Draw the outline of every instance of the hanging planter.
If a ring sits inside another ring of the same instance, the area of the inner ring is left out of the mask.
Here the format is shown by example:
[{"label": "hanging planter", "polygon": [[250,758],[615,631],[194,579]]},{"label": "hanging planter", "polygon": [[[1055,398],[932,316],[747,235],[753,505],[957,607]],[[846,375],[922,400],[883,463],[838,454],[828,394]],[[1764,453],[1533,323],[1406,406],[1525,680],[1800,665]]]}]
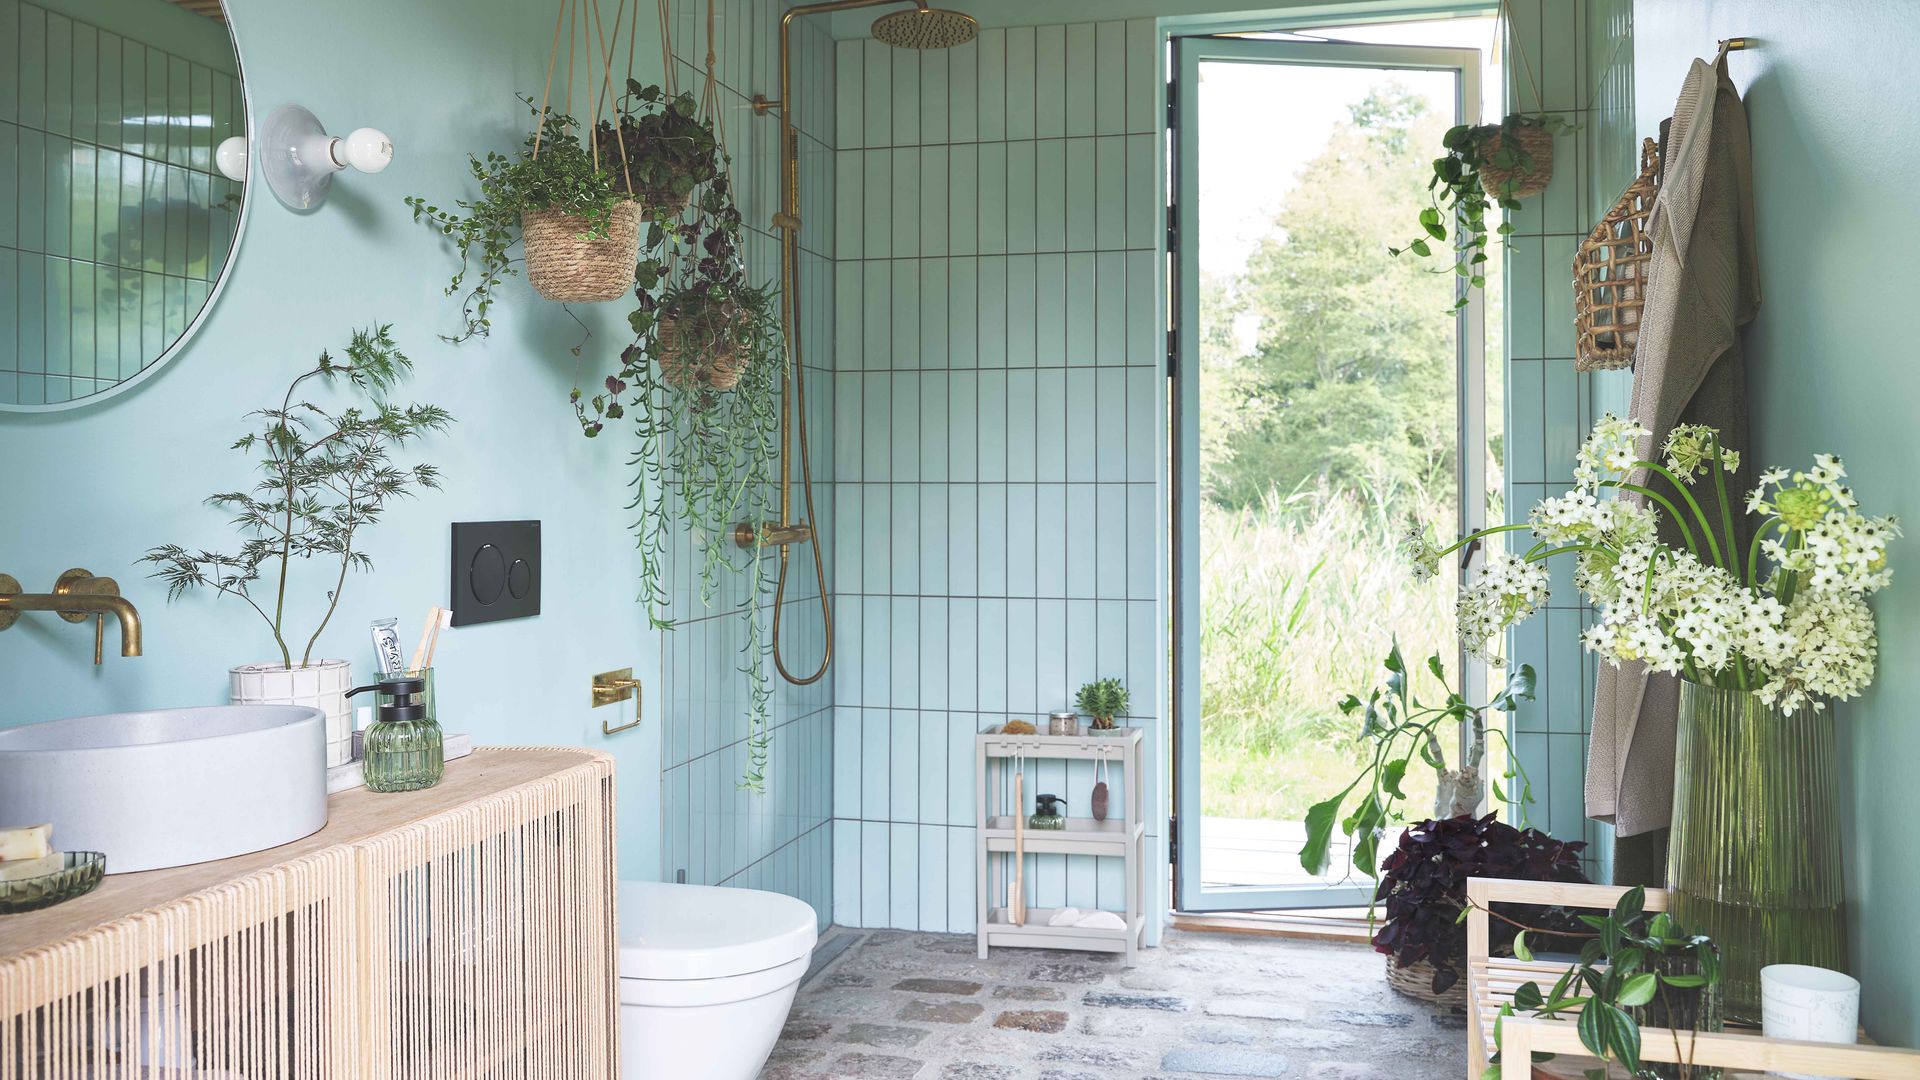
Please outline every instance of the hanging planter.
[{"label": "hanging planter", "polygon": [[587,217],[552,208],[523,210],[520,215],[528,281],[543,298],[558,302],[602,302],[620,298],[633,288],[639,245],[640,205],[631,199],[622,199],[613,204],[603,225],[597,227]]},{"label": "hanging planter", "polygon": [[[1460,124],[1449,129],[1442,138],[1443,153],[1433,161],[1429,205],[1418,212],[1420,235],[1402,247],[1388,248],[1393,257],[1409,252],[1424,258],[1433,256],[1436,243],[1451,246],[1453,259],[1450,271],[1465,281],[1448,313],[1457,312],[1467,305],[1472,290],[1484,288],[1488,250],[1488,211],[1493,208],[1519,210],[1520,200],[1541,195],[1552,179],[1555,134],[1574,129],[1564,118],[1540,111],[1542,97],[1519,40],[1510,36],[1509,46],[1526,72],[1537,111],[1508,113],[1497,125]],[[1496,21],[1496,40],[1500,27],[1512,24],[1508,4],[1503,0]],[[1510,223],[1499,222],[1494,231],[1503,238],[1514,231]]]},{"label": "hanging planter", "polygon": [[[780,409],[788,364],[779,288],[750,282],[741,252],[742,217],[734,201],[711,48],[702,97],[677,92],[669,79],[677,61],[662,40],[667,86],[642,86],[630,78],[610,120],[596,126],[596,146],[616,163],[619,182],[643,208],[648,221],[635,274],[635,308],[628,317],[634,336],[597,392],[572,391],[583,434],[595,438],[610,419],[633,418],[634,527],[641,568],[640,598],[654,628],[672,628],[676,599],[667,586],[669,545],[691,534],[699,604],[709,609],[724,603],[742,619],[739,669],[748,681],[747,753],[742,786],[764,791],[771,744],[767,559],[754,536],[736,544],[736,524],[765,522],[776,513]],[[709,2],[707,41],[714,42],[715,11]]]},{"label": "hanging planter", "polygon": [[679,390],[709,389],[719,391],[734,391],[752,357],[754,306],[771,306],[754,303],[759,298],[748,298],[748,304],[733,296],[714,296],[715,290],[698,286],[673,292],[662,300],[652,352],[667,385]]},{"label": "hanging planter", "polygon": [[[484,158],[469,155],[470,168],[481,189],[478,198],[458,201],[450,211],[416,195],[406,198],[416,221],[424,220],[454,242],[461,262],[445,291],[450,296],[462,293],[463,330],[446,338],[455,342],[488,334],[495,289],[516,270],[508,251],[516,238],[522,241],[529,282],[541,297],[563,303],[610,301],[633,290],[643,209],[636,195],[651,206],[660,193],[636,181],[623,129],[599,119],[603,108],[616,108],[610,66],[613,53],[594,0],[560,0],[545,90],[537,107],[530,96],[520,97],[532,111],[535,128],[516,157],[490,151]],[[564,109],[549,108],[557,67],[573,65],[575,39],[590,46],[596,29],[602,34],[598,47],[587,47],[586,83],[593,110],[587,131],[572,114],[572,79],[566,76]],[[563,28],[569,45],[564,62],[558,49]]]},{"label": "hanging planter", "polygon": [[674,94],[657,85],[644,86],[630,77],[617,107],[618,125],[601,120],[594,134],[601,156],[621,163],[615,179],[646,208],[648,218],[669,228],[685,214],[695,194],[721,174],[720,154],[715,129],[701,119],[698,101],[689,93]]},{"label": "hanging planter", "polygon": [[1508,116],[1499,124],[1472,128],[1470,138],[1478,165],[1475,171],[1483,193],[1496,200],[1517,200],[1536,197],[1545,191],[1553,176],[1554,132],[1549,126],[1556,118],[1515,113]]}]

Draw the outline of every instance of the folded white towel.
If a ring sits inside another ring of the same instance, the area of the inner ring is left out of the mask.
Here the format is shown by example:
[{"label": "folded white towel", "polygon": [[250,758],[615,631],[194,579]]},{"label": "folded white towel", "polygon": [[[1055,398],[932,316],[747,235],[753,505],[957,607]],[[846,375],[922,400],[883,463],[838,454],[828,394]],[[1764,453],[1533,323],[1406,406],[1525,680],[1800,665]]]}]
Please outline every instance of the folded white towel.
[{"label": "folded white towel", "polygon": [[1086,914],[1072,925],[1086,928],[1097,929],[1124,930],[1126,926],[1125,920],[1118,914],[1108,911],[1096,911]]},{"label": "folded white towel", "polygon": [[1058,910],[1048,921],[1049,926],[1066,926],[1079,925],[1083,917],[1083,913],[1077,908],[1068,907]]}]

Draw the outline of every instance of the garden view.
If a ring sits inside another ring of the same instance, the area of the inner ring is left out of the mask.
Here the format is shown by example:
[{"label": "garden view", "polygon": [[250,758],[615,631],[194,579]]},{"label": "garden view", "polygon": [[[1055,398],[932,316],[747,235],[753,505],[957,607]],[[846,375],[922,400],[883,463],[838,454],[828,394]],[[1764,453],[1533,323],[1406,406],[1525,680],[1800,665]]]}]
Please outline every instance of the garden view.
[{"label": "garden view", "polygon": [[[1201,450],[1203,813],[1213,818],[1297,823],[1309,805],[1344,787],[1361,764],[1357,722],[1334,704],[1349,691],[1365,696],[1394,637],[1410,659],[1440,653],[1455,670],[1454,571],[1416,585],[1396,543],[1415,521],[1446,537],[1456,529],[1458,435],[1453,277],[1444,261],[1387,254],[1413,236],[1442,133],[1452,124],[1451,82],[1429,73],[1368,72],[1369,82],[1290,181],[1229,268],[1202,261]],[[1486,317],[1490,427],[1499,425],[1498,311]],[[1431,805],[1433,774],[1419,769],[1420,791],[1409,773],[1410,809]],[[1484,448],[1490,492],[1500,491],[1496,436]]]}]

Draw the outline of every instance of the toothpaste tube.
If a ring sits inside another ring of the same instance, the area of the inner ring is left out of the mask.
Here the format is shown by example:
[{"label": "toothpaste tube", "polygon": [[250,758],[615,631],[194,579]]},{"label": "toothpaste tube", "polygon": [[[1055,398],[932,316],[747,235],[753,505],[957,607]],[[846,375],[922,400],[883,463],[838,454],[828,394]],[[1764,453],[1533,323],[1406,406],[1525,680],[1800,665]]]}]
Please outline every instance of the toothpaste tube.
[{"label": "toothpaste tube", "polygon": [[386,618],[372,621],[371,633],[381,677],[389,677],[401,674],[405,665],[397,632],[397,618]]}]

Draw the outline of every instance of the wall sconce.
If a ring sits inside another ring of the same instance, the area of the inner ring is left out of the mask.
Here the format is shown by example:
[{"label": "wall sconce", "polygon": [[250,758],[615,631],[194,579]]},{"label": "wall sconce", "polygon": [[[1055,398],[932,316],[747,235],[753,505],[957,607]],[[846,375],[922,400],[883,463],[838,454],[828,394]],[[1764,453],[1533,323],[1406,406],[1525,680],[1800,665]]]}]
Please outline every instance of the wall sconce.
[{"label": "wall sconce", "polygon": [[[368,127],[357,128],[345,137],[329,136],[320,121],[308,109],[292,104],[275,107],[258,133],[262,173],[274,194],[289,208],[304,210],[319,206],[326,200],[334,174],[350,166],[362,172],[375,174],[389,165],[393,156],[392,142],[384,132]],[[231,179],[245,180],[249,154],[245,138],[237,137],[224,141],[215,152],[220,170]]]}]

